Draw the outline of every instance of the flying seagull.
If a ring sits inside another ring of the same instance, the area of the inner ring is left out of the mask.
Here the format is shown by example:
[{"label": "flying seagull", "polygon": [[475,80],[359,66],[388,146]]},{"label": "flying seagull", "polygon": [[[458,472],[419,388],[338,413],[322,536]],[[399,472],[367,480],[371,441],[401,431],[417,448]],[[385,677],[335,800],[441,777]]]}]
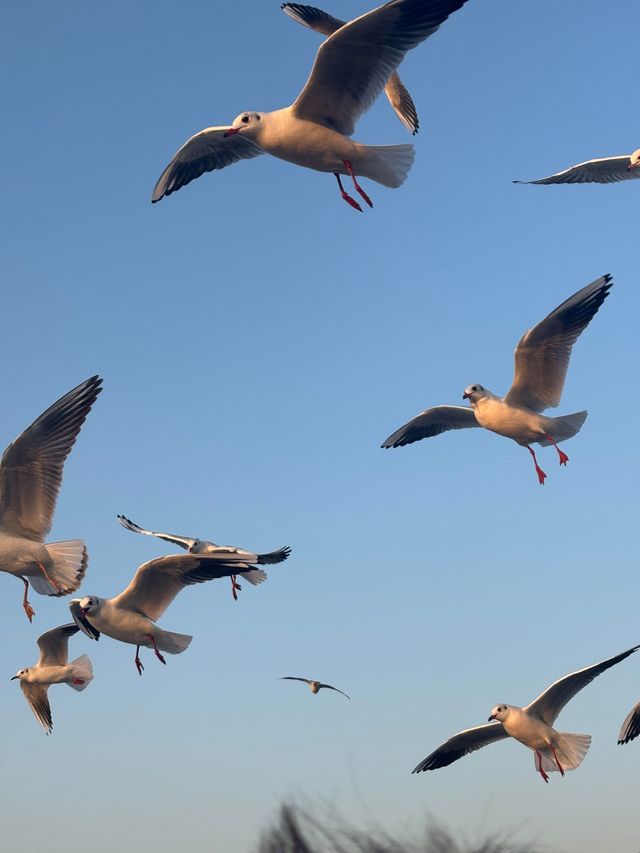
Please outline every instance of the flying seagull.
[{"label": "flying seagull", "polygon": [[591,743],[590,735],[557,732],[552,725],[566,704],[595,678],[636,651],[640,646],[634,646],[626,651],[606,660],[565,676],[554,683],[531,703],[523,708],[500,703],[493,708],[486,724],[460,732],[441,745],[414,768],[413,773],[445,767],[466,755],[489,744],[511,736],[533,751],[535,768],[547,783],[547,772],[559,771],[563,777],[566,771],[575,769],[580,765]]},{"label": "flying seagull", "polygon": [[190,644],[192,636],[165,631],[155,624],[181,590],[188,586],[219,578],[228,577],[253,568],[238,554],[208,555],[177,554],[152,560],[140,566],[126,589],[114,598],[105,599],[92,595],[70,601],[70,610],[75,623],[91,639],[98,640],[101,632],[119,641],[136,645],[135,664],[141,676],[144,668],[138,654],[141,646],[152,648],[162,664],[166,662],[160,651],[176,654],[183,652]]},{"label": "flying seagull", "polygon": [[310,687],[312,694],[317,694],[321,688],[326,688],[338,692],[350,700],[352,698],[342,691],[328,684],[322,683],[318,681],[305,678],[286,676],[288,677],[283,677],[279,680],[294,680],[306,683]]},{"label": "flying seagull", "polygon": [[67,624],[48,631],[40,636],[37,641],[40,651],[40,658],[34,666],[20,670],[11,680],[19,680],[23,692],[36,718],[47,734],[51,733],[53,725],[48,696],[48,687],[52,684],[64,683],[78,691],[84,690],[93,678],[91,661],[85,653],[68,664],[68,639],[80,630],[75,624]]},{"label": "flying seagull", "polygon": [[[240,555],[247,564],[277,564],[287,559],[291,551],[289,547],[285,546],[275,551],[260,555],[232,546],[222,546],[207,540],[165,533],[144,529],[120,513],[117,517],[121,525],[126,529],[136,533],[153,536],[177,545],[194,554]],[[248,571],[243,571],[236,574],[254,585],[264,582],[267,578],[267,573],[260,569],[253,568]],[[237,591],[243,588],[237,583],[235,574],[231,575],[232,593],[234,600],[237,600]]]},{"label": "flying seagull", "polygon": [[[386,82],[384,90],[391,105],[400,121],[413,135],[417,134],[419,127],[419,122],[415,105],[411,96],[399,77],[398,73],[394,71]],[[299,23],[325,36],[330,36],[337,30],[344,26],[346,22],[335,17],[315,7],[296,3],[283,3],[281,7],[286,14]]]},{"label": "flying seagull", "polygon": [[28,600],[29,581],[38,594],[53,596],[69,595],[79,587],[86,572],[88,557],[84,542],[80,539],[45,544],[44,540],[50,529],[62,478],[64,463],[92,406],[101,390],[101,378],[93,376],[66,394],[43,413],[17,438],[7,447],[0,461],[0,570],[20,578],[24,584],[23,609],[31,622],[35,612]]},{"label": "flying seagull", "polygon": [[635,739],[640,733],[640,702],[633,707],[624,721],[621,728],[618,739],[618,744],[620,745],[628,743]]},{"label": "flying seagull", "polygon": [[515,373],[511,389],[501,398],[479,384],[468,385],[462,397],[470,401],[471,407],[446,405],[427,409],[396,431],[382,444],[383,448],[399,447],[449,430],[476,427],[482,427],[514,440],[531,453],[540,485],[547,476],[539,466],[531,444],[535,442],[543,446],[553,445],[557,450],[561,466],[568,462],[568,456],[558,447],[558,443],[572,437],[579,431],[587,416],[586,411],[550,418],[541,414],[545,409],[559,405],[573,345],[606,299],[612,284],[612,277],[606,274],[580,290],[560,305],[543,320],[523,335],[515,350]]},{"label": "flying seagull", "polygon": [[365,177],[392,188],[400,186],[406,178],[414,158],[413,145],[367,146],[350,139],[360,116],[369,109],[407,53],[436,31],[449,15],[462,7],[467,0],[392,0],[337,29],[319,48],[310,76],[301,93],[291,106],[271,112],[246,111],[237,116],[231,125],[206,128],[193,136],[182,146],[162,173],[150,199],[155,203],[206,172],[224,168],[232,163],[266,153],[300,166],[335,175],[342,198],[355,209],[362,211],[360,204],[343,188],[341,174],[352,178],[355,189],[369,206],[373,206],[370,198],[358,183],[357,176]]},{"label": "flying seagull", "polygon": [[640,178],[640,148],[629,155],[624,155],[595,159],[577,164],[565,170],[544,178],[530,181],[512,181],[517,184],[554,184],[577,183],[611,183]]}]

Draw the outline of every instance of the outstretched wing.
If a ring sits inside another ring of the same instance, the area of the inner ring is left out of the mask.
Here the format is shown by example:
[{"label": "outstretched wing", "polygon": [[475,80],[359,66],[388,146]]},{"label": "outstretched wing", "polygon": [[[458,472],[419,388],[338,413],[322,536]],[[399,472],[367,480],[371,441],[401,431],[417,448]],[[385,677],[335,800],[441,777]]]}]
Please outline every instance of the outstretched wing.
[{"label": "outstretched wing", "polygon": [[512,181],[517,184],[540,184],[595,183],[611,183],[640,178],[640,168],[630,168],[630,154],[612,157],[595,159],[577,164],[565,170],[540,179],[529,181]]},{"label": "outstretched wing", "polygon": [[21,680],[20,685],[27,701],[36,718],[47,734],[51,733],[53,726],[51,712],[48,697],[48,689],[46,685],[33,684]]},{"label": "outstretched wing", "polygon": [[572,698],[598,676],[605,671],[628,657],[638,649],[640,645],[631,648],[613,657],[565,676],[555,682],[523,710],[538,717],[549,726],[553,725],[560,712]]},{"label": "outstretched wing", "polygon": [[509,737],[502,724],[497,721],[459,732],[449,739],[428,756],[414,768],[413,773],[437,769],[447,766],[470,753],[490,744]]},{"label": "outstretched wing", "polygon": [[625,744],[630,742],[640,735],[640,703],[637,703],[628,714],[623,723],[619,735],[618,744]]},{"label": "outstretched wing", "polygon": [[38,666],[53,665],[65,665],[68,661],[68,643],[69,637],[74,635],[79,631],[79,627],[75,624],[66,624],[43,633],[38,639],[37,642],[41,654],[38,662]]},{"label": "outstretched wing", "polygon": [[64,463],[92,406],[101,390],[102,378],[93,376],[66,394],[44,412],[16,439],[5,450],[0,463],[0,528],[3,532],[42,542],[50,529],[56,502],[62,479]]},{"label": "outstretched wing", "polygon": [[454,406],[447,405],[430,408],[426,410],[401,427],[384,441],[381,447],[385,448],[400,447],[422,439],[435,436],[450,430],[476,427],[480,426],[476,419],[473,409],[463,406]]},{"label": "outstretched wing", "polygon": [[344,696],[349,699],[351,699],[351,697],[342,691],[337,688],[336,688],[331,685],[323,683],[319,683],[318,688],[318,689],[325,688],[330,689],[336,692],[340,693]]},{"label": "outstretched wing", "polygon": [[573,345],[595,315],[607,297],[613,284],[611,275],[607,274],[584,287],[560,305],[537,325],[523,335],[515,350],[515,373],[513,383],[504,400],[507,404],[527,408],[536,412],[559,405]]},{"label": "outstretched wing", "polygon": [[306,678],[298,677],[292,677],[289,676],[285,677],[281,677],[280,680],[296,680],[302,682],[303,682],[309,685],[311,682],[311,680]]},{"label": "outstretched wing", "polygon": [[183,187],[206,172],[222,169],[242,159],[248,159],[258,156],[264,152],[260,147],[242,134],[225,135],[231,126],[209,127],[194,135],[178,150],[156,183],[151,200],[154,203]]},{"label": "outstretched wing", "polygon": [[191,549],[197,540],[192,538],[144,529],[139,526],[123,515],[118,513],[117,518],[121,525],[126,529],[136,533],[153,536],[177,545],[187,550]]}]

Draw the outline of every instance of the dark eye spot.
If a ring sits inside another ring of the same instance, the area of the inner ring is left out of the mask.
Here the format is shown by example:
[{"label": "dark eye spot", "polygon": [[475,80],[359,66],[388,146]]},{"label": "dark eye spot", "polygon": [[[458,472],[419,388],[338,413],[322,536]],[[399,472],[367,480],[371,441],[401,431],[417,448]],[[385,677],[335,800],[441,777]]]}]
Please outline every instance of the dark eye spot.
[{"label": "dark eye spot", "polygon": [[242,122],[244,123],[248,123],[249,119],[250,118],[246,115],[242,117]]}]

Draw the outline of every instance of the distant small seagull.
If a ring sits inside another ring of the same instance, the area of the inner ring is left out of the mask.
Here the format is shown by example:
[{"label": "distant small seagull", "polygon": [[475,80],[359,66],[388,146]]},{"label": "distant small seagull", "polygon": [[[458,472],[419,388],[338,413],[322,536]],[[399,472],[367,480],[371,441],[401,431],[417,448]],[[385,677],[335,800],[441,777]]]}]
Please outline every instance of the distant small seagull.
[{"label": "distant small seagull", "polygon": [[[132,532],[156,537],[179,546],[194,554],[240,555],[247,564],[277,564],[287,559],[292,550],[287,546],[266,554],[259,555],[233,546],[221,546],[206,540],[147,530],[142,528],[120,513],[117,517],[121,525]],[[236,573],[241,577],[254,585],[264,582],[267,578],[267,573],[260,569],[253,568],[249,571]],[[236,581],[236,574],[231,576],[232,592],[233,598],[237,601],[237,591],[243,589]]]},{"label": "distant small seagull", "polygon": [[555,184],[578,183],[611,183],[640,178],[640,148],[629,155],[625,155],[596,159],[577,164],[565,170],[544,178],[530,181],[512,181],[517,184]]},{"label": "distant small seagull", "polygon": [[[419,122],[415,105],[411,96],[399,77],[398,73],[394,71],[388,79],[384,90],[392,107],[400,121],[413,135],[417,134],[419,127]],[[330,36],[347,23],[315,7],[296,3],[284,3],[281,9],[294,20],[315,31],[326,36]]]},{"label": "distant small seagull", "polygon": [[0,462],[0,570],[20,578],[24,584],[23,607],[30,623],[35,613],[28,600],[29,580],[34,590],[42,595],[65,596],[79,588],[86,571],[88,559],[85,543],[80,539],[44,544],[44,539],[50,530],[63,472],[64,463],[92,406],[101,390],[101,378],[93,376],[66,394],[43,413],[16,439],[7,447]]},{"label": "distant small seagull", "polygon": [[426,410],[396,431],[382,444],[383,448],[398,447],[454,429],[481,427],[512,439],[528,449],[533,459],[539,483],[543,484],[547,476],[538,465],[535,453],[530,445],[535,442],[543,446],[553,445],[558,453],[560,464],[565,465],[570,458],[556,445],[578,433],[587,416],[586,411],[558,417],[548,417],[538,414],[547,408],[559,405],[573,345],[606,299],[612,284],[611,275],[605,275],[583,288],[559,306],[542,321],[523,335],[515,351],[515,373],[512,387],[502,399],[479,384],[469,385],[462,396],[470,401],[471,408],[463,406],[438,406]]},{"label": "distant small seagull", "polygon": [[19,670],[11,680],[19,680],[23,692],[36,718],[47,734],[51,733],[53,725],[48,696],[48,687],[52,684],[64,683],[78,691],[84,690],[93,678],[92,663],[86,653],[68,664],[68,639],[80,630],[75,624],[67,624],[48,631],[40,636],[37,641],[41,654],[35,666]]},{"label": "distant small seagull", "polygon": [[319,682],[319,681],[296,677],[289,677],[283,677],[279,680],[294,680],[303,682],[309,685],[312,693],[317,694],[321,688],[326,688],[340,693],[347,698],[352,699],[347,694],[331,685]]},{"label": "distant small seagull", "polygon": [[640,735],[640,702],[634,706],[625,719],[620,730],[618,741],[618,745],[626,744],[630,742]]},{"label": "distant small seagull", "polygon": [[[406,179],[414,158],[413,145],[368,146],[350,139],[360,116],[369,109],[407,53],[435,32],[451,14],[462,7],[467,0],[392,0],[337,29],[319,48],[313,68],[303,90],[291,106],[271,112],[244,111],[228,126],[209,127],[192,136],[177,152],[158,180],[150,200],[157,202],[206,172],[221,169],[242,159],[248,159],[266,153],[299,166],[335,175],[342,198],[356,210],[362,211],[360,204],[345,191],[340,175],[348,175],[365,203],[373,207],[371,199],[358,183],[357,176],[365,177],[391,188],[399,187]],[[296,4],[284,4],[288,13]]]},{"label": "distant small seagull", "polygon": [[252,569],[239,555],[201,555],[179,554],[162,557],[145,563],[139,567],[131,582],[124,591],[114,598],[104,599],[92,595],[70,601],[70,610],[75,623],[91,639],[98,640],[101,632],[117,640],[136,646],[135,664],[141,676],[144,668],[139,657],[140,646],[151,647],[162,664],[166,662],[160,651],[176,654],[183,652],[190,644],[193,636],[164,631],[153,623],[162,615],[181,590],[188,586],[223,577],[230,577],[238,572]]},{"label": "distant small seagull", "polygon": [[566,771],[575,769],[580,765],[591,743],[591,735],[558,732],[553,727],[556,718],[567,703],[596,677],[634,653],[640,646],[635,646],[630,649],[611,658],[568,675],[555,682],[530,704],[522,708],[501,703],[493,708],[489,717],[489,723],[458,733],[443,744],[415,767],[413,773],[445,767],[471,752],[492,743],[511,736],[534,751],[534,764],[544,781],[548,782],[547,772],[559,771],[563,777]]}]

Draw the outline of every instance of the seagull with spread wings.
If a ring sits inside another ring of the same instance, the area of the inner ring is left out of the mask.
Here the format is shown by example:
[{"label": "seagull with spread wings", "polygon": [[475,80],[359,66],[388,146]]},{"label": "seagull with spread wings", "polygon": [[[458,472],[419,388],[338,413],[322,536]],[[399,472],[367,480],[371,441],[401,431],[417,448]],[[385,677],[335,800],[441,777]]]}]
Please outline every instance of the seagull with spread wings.
[{"label": "seagull with spread wings", "polygon": [[515,373],[512,387],[502,399],[478,383],[471,385],[464,390],[463,399],[468,399],[472,407],[444,405],[427,409],[396,431],[382,444],[383,448],[398,447],[454,429],[481,427],[512,439],[527,449],[532,456],[539,483],[543,485],[547,475],[539,466],[531,443],[556,447],[561,466],[567,464],[569,457],[558,447],[558,443],[573,437],[581,428],[587,416],[586,411],[551,418],[541,414],[546,408],[559,406],[573,345],[602,305],[612,286],[612,277],[606,274],[580,290],[560,305],[543,320],[523,335],[515,350]]},{"label": "seagull with spread wings", "polygon": [[48,696],[48,687],[52,684],[64,683],[78,691],[84,690],[93,678],[91,661],[85,653],[68,664],[68,639],[80,630],[75,624],[67,624],[45,632],[38,638],[37,643],[40,650],[40,658],[34,666],[19,670],[11,680],[19,680],[23,692],[36,718],[47,734],[51,733],[53,726],[51,711]]},{"label": "seagull with spread wings", "polygon": [[70,601],[70,610],[75,623],[90,639],[99,640],[101,632],[119,641],[136,646],[135,664],[141,676],[144,668],[139,657],[140,646],[151,647],[162,664],[166,663],[161,651],[173,654],[183,653],[191,642],[192,636],[165,631],[155,624],[178,594],[188,586],[219,578],[228,577],[253,568],[240,554],[222,554],[194,555],[188,553],[162,557],[145,563],[139,567],[126,589],[114,598],[106,599],[91,595]]},{"label": "seagull with spread wings", "polygon": [[[335,175],[342,198],[355,209],[362,211],[360,204],[344,190],[341,175],[349,175],[355,189],[369,206],[374,206],[358,182],[357,175],[393,188],[400,186],[406,178],[414,158],[413,145],[368,146],[351,139],[358,119],[373,104],[408,51],[432,35],[451,14],[462,7],[467,0],[391,0],[381,6],[339,27],[320,46],[309,78],[298,98],[290,107],[270,112],[247,111],[238,115],[231,125],[206,128],[193,136],[182,146],[162,173],[153,191],[151,202],[157,202],[206,172],[221,169],[235,162],[266,153],[300,166]],[[297,4],[283,4],[289,13]]]},{"label": "seagull with spread wings", "polygon": [[45,544],[44,540],[51,528],[56,502],[62,479],[64,463],[92,406],[101,390],[101,378],[93,376],[67,393],[43,413],[17,438],[7,447],[0,461],[0,570],[20,578],[24,584],[23,609],[31,622],[35,612],[28,600],[29,582],[38,594],[53,596],[67,596],[79,587],[86,572],[88,557],[84,542],[80,539]]},{"label": "seagull with spread wings", "polygon": [[[285,560],[290,556],[291,549],[287,546],[266,554],[258,554],[231,546],[222,546],[207,540],[166,533],[144,529],[120,513],[117,517],[120,523],[124,528],[133,532],[156,537],[186,549],[190,553],[195,554],[240,555],[247,564],[277,564]],[[238,575],[253,585],[263,583],[267,578],[266,572],[257,568],[252,568],[248,571],[241,571],[231,576],[232,593],[234,600],[237,600],[237,592],[243,588],[235,580]]]},{"label": "seagull with spread wings", "polygon": [[517,184],[539,184],[537,185],[588,183],[611,183],[640,178],[640,148],[629,155],[622,155],[595,159],[583,162],[557,173],[540,179],[529,181],[512,181]]},{"label": "seagull with spread wings", "polygon": [[591,743],[590,735],[557,732],[553,727],[554,722],[567,703],[599,675],[628,657],[640,647],[637,645],[613,657],[565,676],[556,681],[531,703],[523,708],[502,703],[493,707],[487,724],[459,732],[440,746],[414,768],[413,773],[446,767],[464,756],[489,744],[511,737],[519,741],[534,752],[535,769],[548,783],[548,772],[559,771],[563,777],[566,771],[575,769],[580,765]]},{"label": "seagull with spread wings", "polygon": [[286,676],[288,677],[283,677],[279,680],[294,680],[306,683],[310,687],[312,694],[317,694],[321,688],[325,688],[340,693],[347,698],[352,699],[347,694],[331,685],[314,680],[298,677]]}]

